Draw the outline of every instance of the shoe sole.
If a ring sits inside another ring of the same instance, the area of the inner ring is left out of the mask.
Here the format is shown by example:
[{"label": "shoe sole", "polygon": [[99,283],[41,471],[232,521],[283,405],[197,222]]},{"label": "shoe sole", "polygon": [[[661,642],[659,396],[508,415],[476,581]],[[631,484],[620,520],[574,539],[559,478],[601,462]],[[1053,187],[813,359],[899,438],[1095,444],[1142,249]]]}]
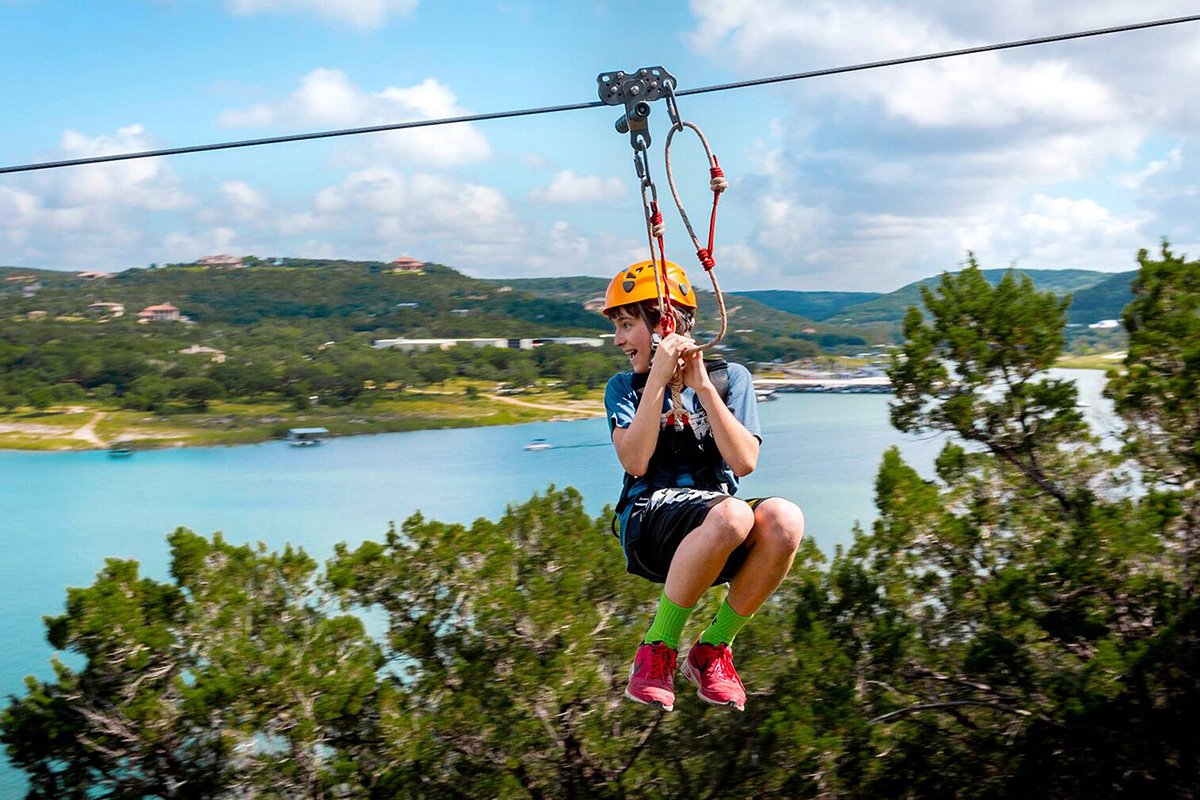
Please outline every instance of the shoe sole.
[{"label": "shoe sole", "polygon": [[744,705],[738,704],[736,700],[729,700],[725,701],[712,699],[704,694],[698,677],[694,674],[689,664],[686,660],[680,670],[681,674],[691,683],[697,687],[697,697],[709,704],[717,707],[726,708],[740,712],[744,712]]},{"label": "shoe sole", "polygon": [[631,694],[627,688],[623,695],[628,699],[639,704],[657,708],[665,712],[669,712],[673,710],[673,704],[669,705],[665,705],[661,701],[653,700],[648,701],[641,699]]}]

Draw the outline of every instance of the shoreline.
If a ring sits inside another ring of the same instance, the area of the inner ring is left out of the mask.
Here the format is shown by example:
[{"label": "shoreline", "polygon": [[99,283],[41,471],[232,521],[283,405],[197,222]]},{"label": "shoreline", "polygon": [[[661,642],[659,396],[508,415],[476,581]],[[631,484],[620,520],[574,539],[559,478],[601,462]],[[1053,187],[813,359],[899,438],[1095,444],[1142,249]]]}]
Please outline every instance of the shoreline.
[{"label": "shoreline", "polygon": [[[95,404],[62,406],[50,410],[0,413],[0,452],[104,452],[118,442],[132,442],[135,450],[249,445],[284,440],[288,427],[328,427],[330,438],[427,430],[470,428],[604,417],[603,389],[591,390],[582,398],[568,396],[565,391],[544,387],[523,391],[515,395],[480,390],[477,384],[456,381],[443,390],[411,389],[366,405],[326,406],[300,411],[275,401],[214,403],[205,412],[185,412],[176,408],[168,413],[141,412]],[[833,379],[810,376],[781,376],[777,373],[754,378],[755,388],[765,392],[846,392],[883,393],[891,390],[886,378]],[[1082,359],[1066,358],[1055,368],[1104,371],[1105,367],[1119,366],[1112,354]]]},{"label": "shoreline", "polygon": [[328,427],[330,438],[427,430],[469,428],[604,417],[602,401],[593,396],[582,399],[568,398],[564,392],[546,391],[524,393],[518,397],[482,393],[470,398],[459,392],[422,392],[365,406],[330,407],[298,411],[269,403],[257,404],[217,403],[204,412],[156,414],[107,407],[75,405],[36,412],[0,414],[0,452],[105,452],[118,443],[130,443],[134,450],[250,445],[283,440],[289,427]]}]

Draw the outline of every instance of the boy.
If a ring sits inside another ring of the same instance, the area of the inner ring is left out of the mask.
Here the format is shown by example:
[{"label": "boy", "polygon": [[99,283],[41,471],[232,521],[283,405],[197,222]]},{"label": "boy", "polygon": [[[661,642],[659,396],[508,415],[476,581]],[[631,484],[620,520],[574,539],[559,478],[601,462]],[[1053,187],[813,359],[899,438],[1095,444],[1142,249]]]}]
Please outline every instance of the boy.
[{"label": "boy", "polygon": [[[628,354],[632,371],[615,375],[607,384],[605,402],[613,444],[626,474],[617,512],[628,571],[664,585],[655,617],[638,649],[625,693],[631,700],[670,711],[674,702],[674,675],[680,638],[689,615],[707,588],[728,581],[730,589],[711,625],[693,642],[681,670],[703,701],[744,711],[746,692],[733,666],[731,646],[736,635],[787,575],[803,533],[803,516],[797,506],[780,498],[745,501],[734,497],[739,479],[755,469],[761,440],[755,395],[749,371],[737,364],[706,365],[690,337],[696,306],[694,292],[681,268],[667,261],[666,285],[675,331],[659,339],[659,310],[654,261],[646,261],[622,270],[608,286],[604,312],[615,324],[615,344]],[[682,409],[671,409],[669,384],[677,368],[683,371]],[[686,411],[683,430],[667,421]]]}]

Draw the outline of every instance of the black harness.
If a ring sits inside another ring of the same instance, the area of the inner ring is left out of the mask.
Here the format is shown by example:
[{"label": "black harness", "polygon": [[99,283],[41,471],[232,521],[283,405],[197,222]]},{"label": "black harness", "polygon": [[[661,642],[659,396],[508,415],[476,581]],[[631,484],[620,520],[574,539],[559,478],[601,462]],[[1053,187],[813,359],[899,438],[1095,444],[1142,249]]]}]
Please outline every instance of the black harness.
[{"label": "black harness", "polygon": [[[725,463],[710,429],[703,437],[697,437],[689,425],[679,432],[672,424],[661,428],[646,474],[650,481],[648,493],[664,488],[675,488],[667,483],[664,477],[670,475],[670,465],[682,462],[695,465],[693,488],[712,491],[728,491],[729,487],[723,478]],[[722,402],[726,402],[729,390],[728,363],[724,359],[704,360],[705,368]],[[621,495],[615,510],[619,516],[631,502],[629,494],[639,478],[625,473]],[[640,405],[649,373],[633,373],[633,386]]]}]

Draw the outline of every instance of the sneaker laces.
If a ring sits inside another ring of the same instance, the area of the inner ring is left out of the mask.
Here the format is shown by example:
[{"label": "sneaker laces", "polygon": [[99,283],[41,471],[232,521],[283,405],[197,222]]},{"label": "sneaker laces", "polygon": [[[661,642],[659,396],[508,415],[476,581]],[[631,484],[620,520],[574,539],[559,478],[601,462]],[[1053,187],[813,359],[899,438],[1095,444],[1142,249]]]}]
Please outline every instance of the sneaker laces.
[{"label": "sneaker laces", "polygon": [[[705,649],[711,652],[702,651],[698,656],[698,660],[702,669],[707,677],[732,681],[740,683],[740,679],[733,665],[732,652],[728,647],[710,645]],[[702,661],[699,656],[706,656]]]},{"label": "sneaker laces", "polygon": [[646,670],[650,679],[659,681],[672,679],[675,666],[674,651],[662,644],[648,646],[649,655],[641,662],[646,665]]}]

